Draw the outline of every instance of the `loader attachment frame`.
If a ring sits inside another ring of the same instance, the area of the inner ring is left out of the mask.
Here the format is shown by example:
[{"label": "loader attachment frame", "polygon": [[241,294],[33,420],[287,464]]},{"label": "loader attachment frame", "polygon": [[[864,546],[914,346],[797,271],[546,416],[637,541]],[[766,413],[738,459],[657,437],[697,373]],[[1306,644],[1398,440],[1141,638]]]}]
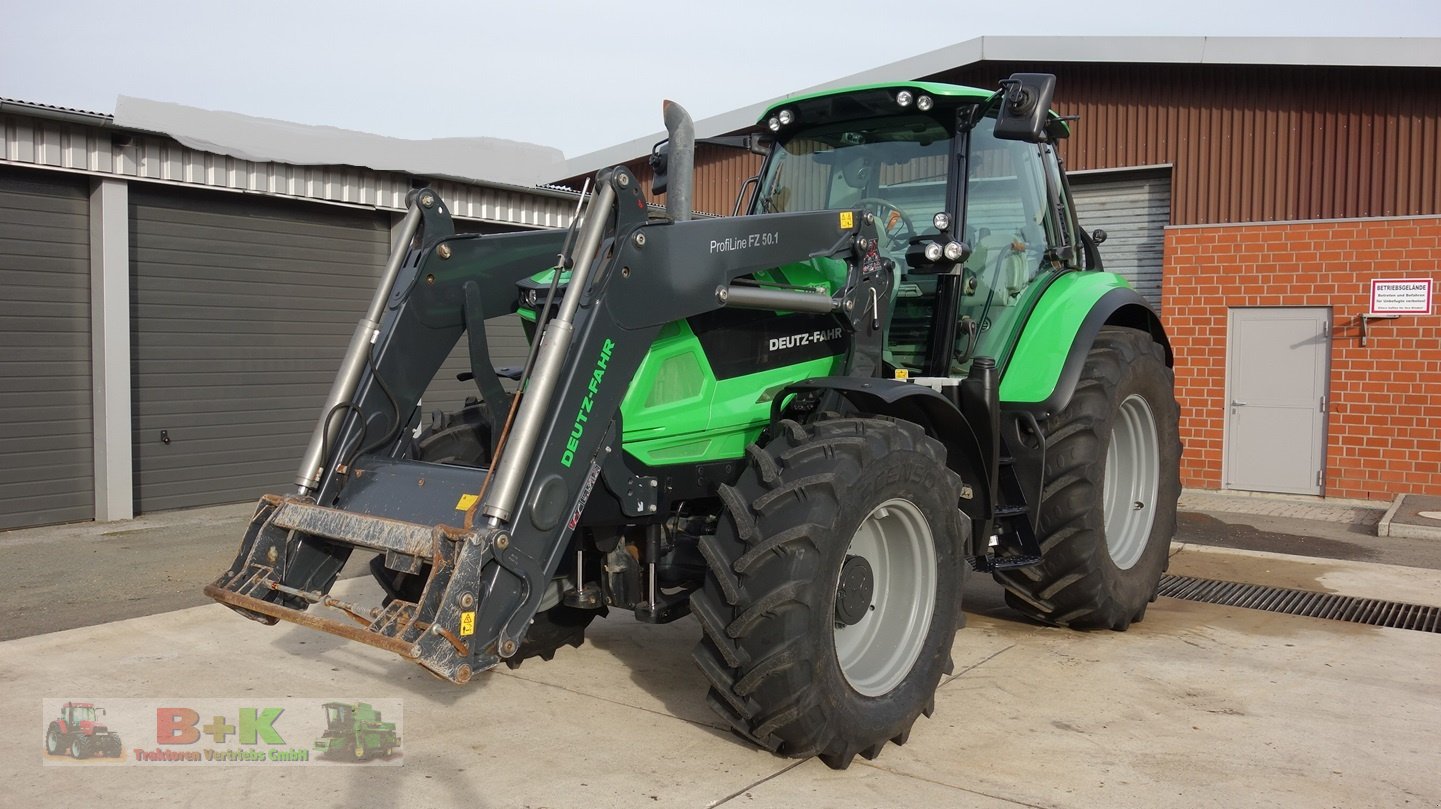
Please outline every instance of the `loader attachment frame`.
[{"label": "loader attachment frame", "polygon": [[[342,425],[324,437],[315,486],[295,495],[262,497],[234,563],[205,593],[263,623],[287,620],[392,651],[457,684],[515,654],[603,475],[606,489],[618,475],[634,477],[621,460],[619,404],[662,325],[724,307],[828,313],[852,336],[846,372],[873,377],[880,369],[892,273],[878,252],[873,218],[860,211],[824,211],[719,220],[647,221],[645,200],[635,176],[621,166],[602,172],[576,232],[575,250],[557,263],[574,271],[534,349],[533,373],[523,380],[509,435],[490,469],[442,465],[406,459],[407,433],[423,391],[468,327],[517,309],[517,282],[553,264],[565,241],[565,231],[488,236],[456,235],[443,203],[421,208],[417,238],[396,248],[405,252],[372,337],[350,398],[331,404],[317,429],[324,432],[332,418]],[[405,574],[430,570],[419,601],[391,600],[385,607],[363,608],[327,595],[354,548],[384,553],[386,567]],[[821,257],[845,260],[847,281],[834,293],[733,284],[736,279],[767,269]],[[307,613],[312,604],[338,609],[341,620]],[[475,372],[491,371],[488,357],[471,357]],[[414,199],[439,198],[422,188]]]}]

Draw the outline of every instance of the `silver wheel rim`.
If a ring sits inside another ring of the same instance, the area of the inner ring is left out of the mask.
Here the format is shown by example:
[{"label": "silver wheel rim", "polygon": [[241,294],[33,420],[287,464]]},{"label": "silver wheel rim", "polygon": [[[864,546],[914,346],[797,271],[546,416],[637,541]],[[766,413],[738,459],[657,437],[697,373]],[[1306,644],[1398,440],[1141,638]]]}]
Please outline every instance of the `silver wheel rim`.
[{"label": "silver wheel rim", "polygon": [[1155,420],[1149,405],[1142,396],[1133,393],[1121,403],[1107,453],[1103,491],[1105,536],[1109,554],[1117,568],[1128,569],[1137,563],[1145,550],[1153,527],[1160,471],[1159,462],[1159,445]]},{"label": "silver wheel rim", "polygon": [[934,540],[928,523],[920,509],[908,500],[893,498],[876,507],[860,523],[845,555],[863,557],[872,569],[874,584],[870,610],[854,625],[836,625],[833,638],[840,669],[853,690],[872,698],[889,693],[905,679],[921,653],[932,617],[937,583]]}]

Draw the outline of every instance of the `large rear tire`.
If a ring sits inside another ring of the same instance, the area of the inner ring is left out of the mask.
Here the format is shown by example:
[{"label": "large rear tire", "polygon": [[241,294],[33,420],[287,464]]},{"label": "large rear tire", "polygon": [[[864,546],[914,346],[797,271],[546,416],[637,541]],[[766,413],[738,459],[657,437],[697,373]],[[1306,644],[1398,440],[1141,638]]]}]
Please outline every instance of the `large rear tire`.
[{"label": "large rear tire", "polygon": [[957,508],[960,479],[945,466],[945,449],[914,424],[873,418],[824,420],[810,427],[782,421],[782,434],[763,447],[748,448],[748,466],[735,486],[719,490],[727,508],[715,535],[700,540],[708,566],[704,587],[692,596],[691,606],[705,631],[693,657],[710,682],[709,704],[741,736],[777,753],[797,757],[819,755],[831,768],[846,768],[857,753],[874,759],[888,740],[903,744],[918,714],[930,715],[940,677],[951,670],[950,650],[958,623],[965,529]]},{"label": "large rear tire", "polygon": [[1132,329],[1104,327],[1089,352],[1076,390],[1068,406],[1042,425],[1048,438],[1038,528],[1044,560],[1038,565],[994,573],[1005,589],[1009,606],[1042,623],[1075,628],[1109,628],[1121,632],[1143,617],[1167,565],[1170,542],[1175,533],[1179,480],[1178,406],[1173,394],[1174,374],[1165,364],[1163,349],[1146,334]]}]

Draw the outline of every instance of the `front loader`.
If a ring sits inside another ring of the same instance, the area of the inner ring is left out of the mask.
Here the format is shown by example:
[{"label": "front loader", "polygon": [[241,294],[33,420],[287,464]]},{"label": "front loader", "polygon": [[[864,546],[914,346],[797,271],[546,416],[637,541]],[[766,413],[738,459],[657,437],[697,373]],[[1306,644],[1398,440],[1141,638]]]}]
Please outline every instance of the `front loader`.
[{"label": "front loader", "polygon": [[[693,132],[683,109],[666,103],[668,138],[652,158],[667,215],[652,218],[637,177],[623,167],[604,169],[570,229],[505,235],[456,234],[444,201],[428,188],[413,192],[399,241],[320,416],[291,494],[262,497],[234,564],[205,592],[254,620],[296,622],[392,651],[453,682],[579,643],[589,622],[615,608],[655,624],[694,614],[703,634],[693,657],[711,684],[709,702],[740,736],[784,756],[818,755],[835,768],[904,740],[947,673],[966,569],[991,572],[1021,614],[1053,625],[1126,629],[1154,597],[1175,525],[1179,447],[1169,344],[1153,310],[1121,277],[1102,270],[1097,234],[1081,231],[1054,143],[1069,126],[1049,110],[1055,77],[1018,73],[997,91],[915,82],[854,87],[790,99],[766,112],[751,139],[770,146],[761,174],[744,185],[735,218],[691,218]],[[422,428],[419,398],[459,340],[466,339],[477,400]],[[490,360],[484,322],[518,312],[532,341],[525,367],[498,371]],[[353,551],[362,550],[387,596],[380,606],[351,605],[328,594]]]}]

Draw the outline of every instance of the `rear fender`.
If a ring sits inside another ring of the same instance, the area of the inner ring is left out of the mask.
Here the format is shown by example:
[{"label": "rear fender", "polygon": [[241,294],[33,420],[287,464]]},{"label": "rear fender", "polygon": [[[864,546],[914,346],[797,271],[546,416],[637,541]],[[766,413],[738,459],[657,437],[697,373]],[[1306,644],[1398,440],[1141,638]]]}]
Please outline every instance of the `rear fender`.
[{"label": "rear fender", "polygon": [[[974,429],[951,400],[930,387],[897,380],[874,378],[832,376],[811,378],[786,386],[773,399],[772,424],[778,420],[791,394],[833,392],[860,413],[888,416],[918,424],[929,435],[942,443],[947,451],[947,465],[961,477],[972,496],[959,501],[959,509],[974,521],[984,521],[993,511],[981,444]],[[980,532],[973,532],[972,543],[984,540]],[[984,553],[983,549],[968,548],[967,555]]]},{"label": "rear fender", "polygon": [[1087,354],[1103,326],[1122,326],[1148,333],[1164,350],[1168,367],[1174,364],[1173,352],[1159,319],[1146,300],[1117,276],[1109,273],[1075,273],[1057,280],[1030,315],[1014,351],[1007,362],[1000,388],[1000,399],[1005,410],[1028,410],[1043,418],[1064,408],[1068,403],[1078,383]]}]

